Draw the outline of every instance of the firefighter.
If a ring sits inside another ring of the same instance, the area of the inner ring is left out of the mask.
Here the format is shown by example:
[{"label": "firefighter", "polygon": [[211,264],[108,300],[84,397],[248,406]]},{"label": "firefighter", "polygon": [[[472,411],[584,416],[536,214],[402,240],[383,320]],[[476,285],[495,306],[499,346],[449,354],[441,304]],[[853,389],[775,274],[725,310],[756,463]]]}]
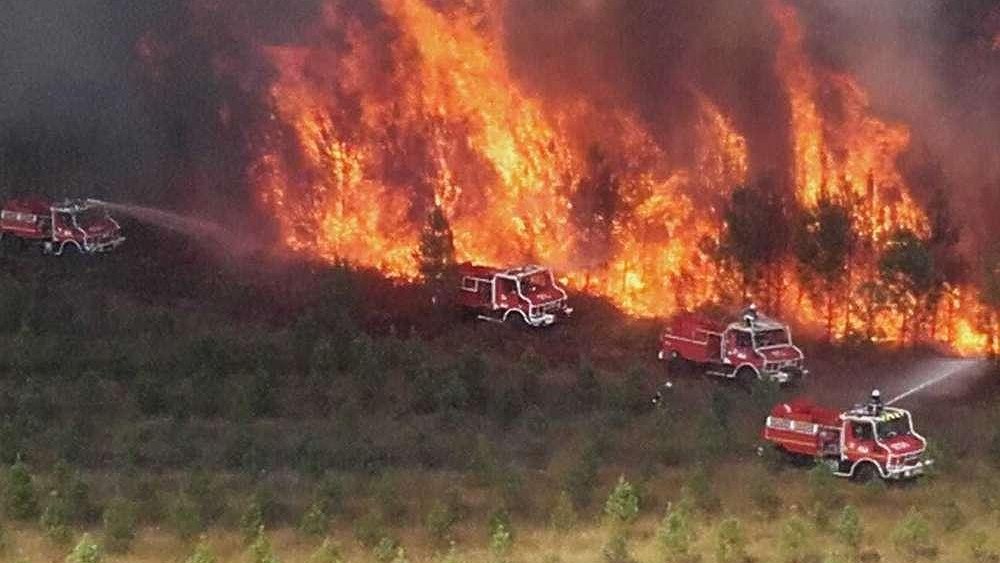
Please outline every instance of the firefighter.
[{"label": "firefighter", "polygon": [[874,389],[871,394],[868,406],[869,413],[872,415],[879,415],[884,407],[881,397],[880,391],[878,389]]},{"label": "firefighter", "polygon": [[748,307],[744,309],[742,313],[742,317],[745,322],[748,326],[752,326],[758,317],[758,312],[755,304],[751,303]]},{"label": "firefighter", "polygon": [[662,386],[658,387],[656,392],[654,396],[651,400],[652,404],[656,407],[661,407],[661,408],[665,406],[664,400],[665,398],[664,393],[668,392],[672,389],[673,385],[672,381],[667,380]]}]

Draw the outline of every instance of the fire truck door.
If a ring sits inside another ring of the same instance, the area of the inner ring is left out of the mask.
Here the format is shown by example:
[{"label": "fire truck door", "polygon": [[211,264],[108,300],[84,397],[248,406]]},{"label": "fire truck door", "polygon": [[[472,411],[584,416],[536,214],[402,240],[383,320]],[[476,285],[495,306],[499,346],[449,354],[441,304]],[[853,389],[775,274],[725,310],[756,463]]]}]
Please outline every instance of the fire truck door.
[{"label": "fire truck door", "polygon": [[496,299],[498,304],[506,307],[515,306],[518,302],[516,284],[514,280],[503,278],[498,278],[496,281]]},{"label": "fire truck door", "polygon": [[874,439],[874,429],[871,423],[859,421],[853,421],[846,425],[845,444],[845,449],[848,454],[853,453],[857,455],[866,455],[871,453]]},{"label": "fire truck door", "polygon": [[708,334],[706,347],[706,356],[713,361],[720,361],[722,358],[722,339],[720,334]]}]

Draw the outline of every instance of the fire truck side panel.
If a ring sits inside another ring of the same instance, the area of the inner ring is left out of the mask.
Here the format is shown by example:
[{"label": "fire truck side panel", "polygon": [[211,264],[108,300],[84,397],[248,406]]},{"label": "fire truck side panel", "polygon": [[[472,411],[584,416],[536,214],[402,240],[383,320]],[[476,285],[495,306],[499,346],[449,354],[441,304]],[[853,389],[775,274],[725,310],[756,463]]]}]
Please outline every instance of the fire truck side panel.
[{"label": "fire truck side panel", "polygon": [[721,332],[720,327],[708,320],[695,315],[680,315],[673,319],[670,325],[663,335],[661,345],[664,351],[676,352],[679,357],[698,363],[708,363],[720,361]]},{"label": "fire truck side panel", "polygon": [[776,444],[786,451],[809,456],[816,456],[820,449],[819,444],[819,434],[815,424],[785,419],[780,419],[769,417],[764,432],[764,439]]}]

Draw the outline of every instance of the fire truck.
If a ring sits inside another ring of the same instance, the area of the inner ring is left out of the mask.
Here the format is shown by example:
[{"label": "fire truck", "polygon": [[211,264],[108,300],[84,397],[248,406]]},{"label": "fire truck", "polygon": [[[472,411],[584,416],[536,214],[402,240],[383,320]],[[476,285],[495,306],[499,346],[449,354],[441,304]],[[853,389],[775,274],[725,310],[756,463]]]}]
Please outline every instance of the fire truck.
[{"label": "fire truck", "polygon": [[61,255],[68,253],[96,254],[109,251],[120,245],[125,239],[122,235],[120,226],[99,203],[92,200],[64,200],[57,203],[39,196],[7,200],[0,211],[0,238],[3,242],[16,241],[21,247],[36,246],[45,254]]},{"label": "fire truck", "polygon": [[658,356],[659,360],[686,361],[703,367],[708,374],[738,380],[746,384],[759,378],[787,384],[809,373],[804,367],[804,356],[801,350],[793,344],[789,327],[785,324],[760,314],[752,304],[742,313],[742,319],[728,323],[693,313],[685,313],[674,317],[662,334]]},{"label": "fire truck", "polygon": [[556,281],[550,270],[540,266],[530,265],[516,268],[500,269],[463,263],[459,268],[460,284],[457,300],[461,307],[479,319],[497,322],[513,322],[535,327],[552,325],[559,317],[569,316],[573,311],[567,304],[567,293]]},{"label": "fire truck", "polygon": [[913,478],[923,474],[933,461],[924,457],[927,445],[926,439],[914,430],[910,411],[883,405],[875,391],[870,402],[842,412],[818,406],[805,398],[775,405],[766,421],[762,437],[780,451],[793,457],[811,459],[829,466],[835,475],[865,481],[878,477],[887,480],[901,480]]}]

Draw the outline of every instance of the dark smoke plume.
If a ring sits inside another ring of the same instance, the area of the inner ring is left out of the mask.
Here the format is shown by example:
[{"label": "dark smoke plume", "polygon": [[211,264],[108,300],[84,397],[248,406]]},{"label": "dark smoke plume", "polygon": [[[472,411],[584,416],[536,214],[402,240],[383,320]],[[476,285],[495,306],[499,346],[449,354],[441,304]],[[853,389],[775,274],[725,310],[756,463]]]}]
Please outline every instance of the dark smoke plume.
[{"label": "dark smoke plume", "polygon": [[[257,216],[246,171],[257,135],[281,133],[270,117],[266,97],[274,74],[262,47],[343,42],[335,30],[318,30],[323,0],[167,0],[152,2],[40,0],[9,5],[0,23],[0,189],[4,193],[38,190],[55,195],[81,195],[207,210],[223,222],[266,225],[268,218]],[[579,97],[636,111],[663,145],[673,165],[692,160],[691,132],[698,90],[727,112],[747,139],[752,176],[791,172],[787,101],[774,69],[777,32],[762,0],[506,0],[502,24],[512,69],[525,88],[551,104]],[[1000,50],[993,48],[993,39],[1000,31],[1000,10],[996,1],[940,2],[929,0],[798,0],[816,60],[857,75],[880,115],[905,122],[913,128],[912,148],[904,163],[914,185],[925,195],[944,184],[961,219],[977,242],[999,235],[993,225],[1000,214],[1000,155],[995,146],[1000,134]],[[392,41],[392,23],[375,0],[329,0],[366,25],[384,27],[387,41]]]}]

